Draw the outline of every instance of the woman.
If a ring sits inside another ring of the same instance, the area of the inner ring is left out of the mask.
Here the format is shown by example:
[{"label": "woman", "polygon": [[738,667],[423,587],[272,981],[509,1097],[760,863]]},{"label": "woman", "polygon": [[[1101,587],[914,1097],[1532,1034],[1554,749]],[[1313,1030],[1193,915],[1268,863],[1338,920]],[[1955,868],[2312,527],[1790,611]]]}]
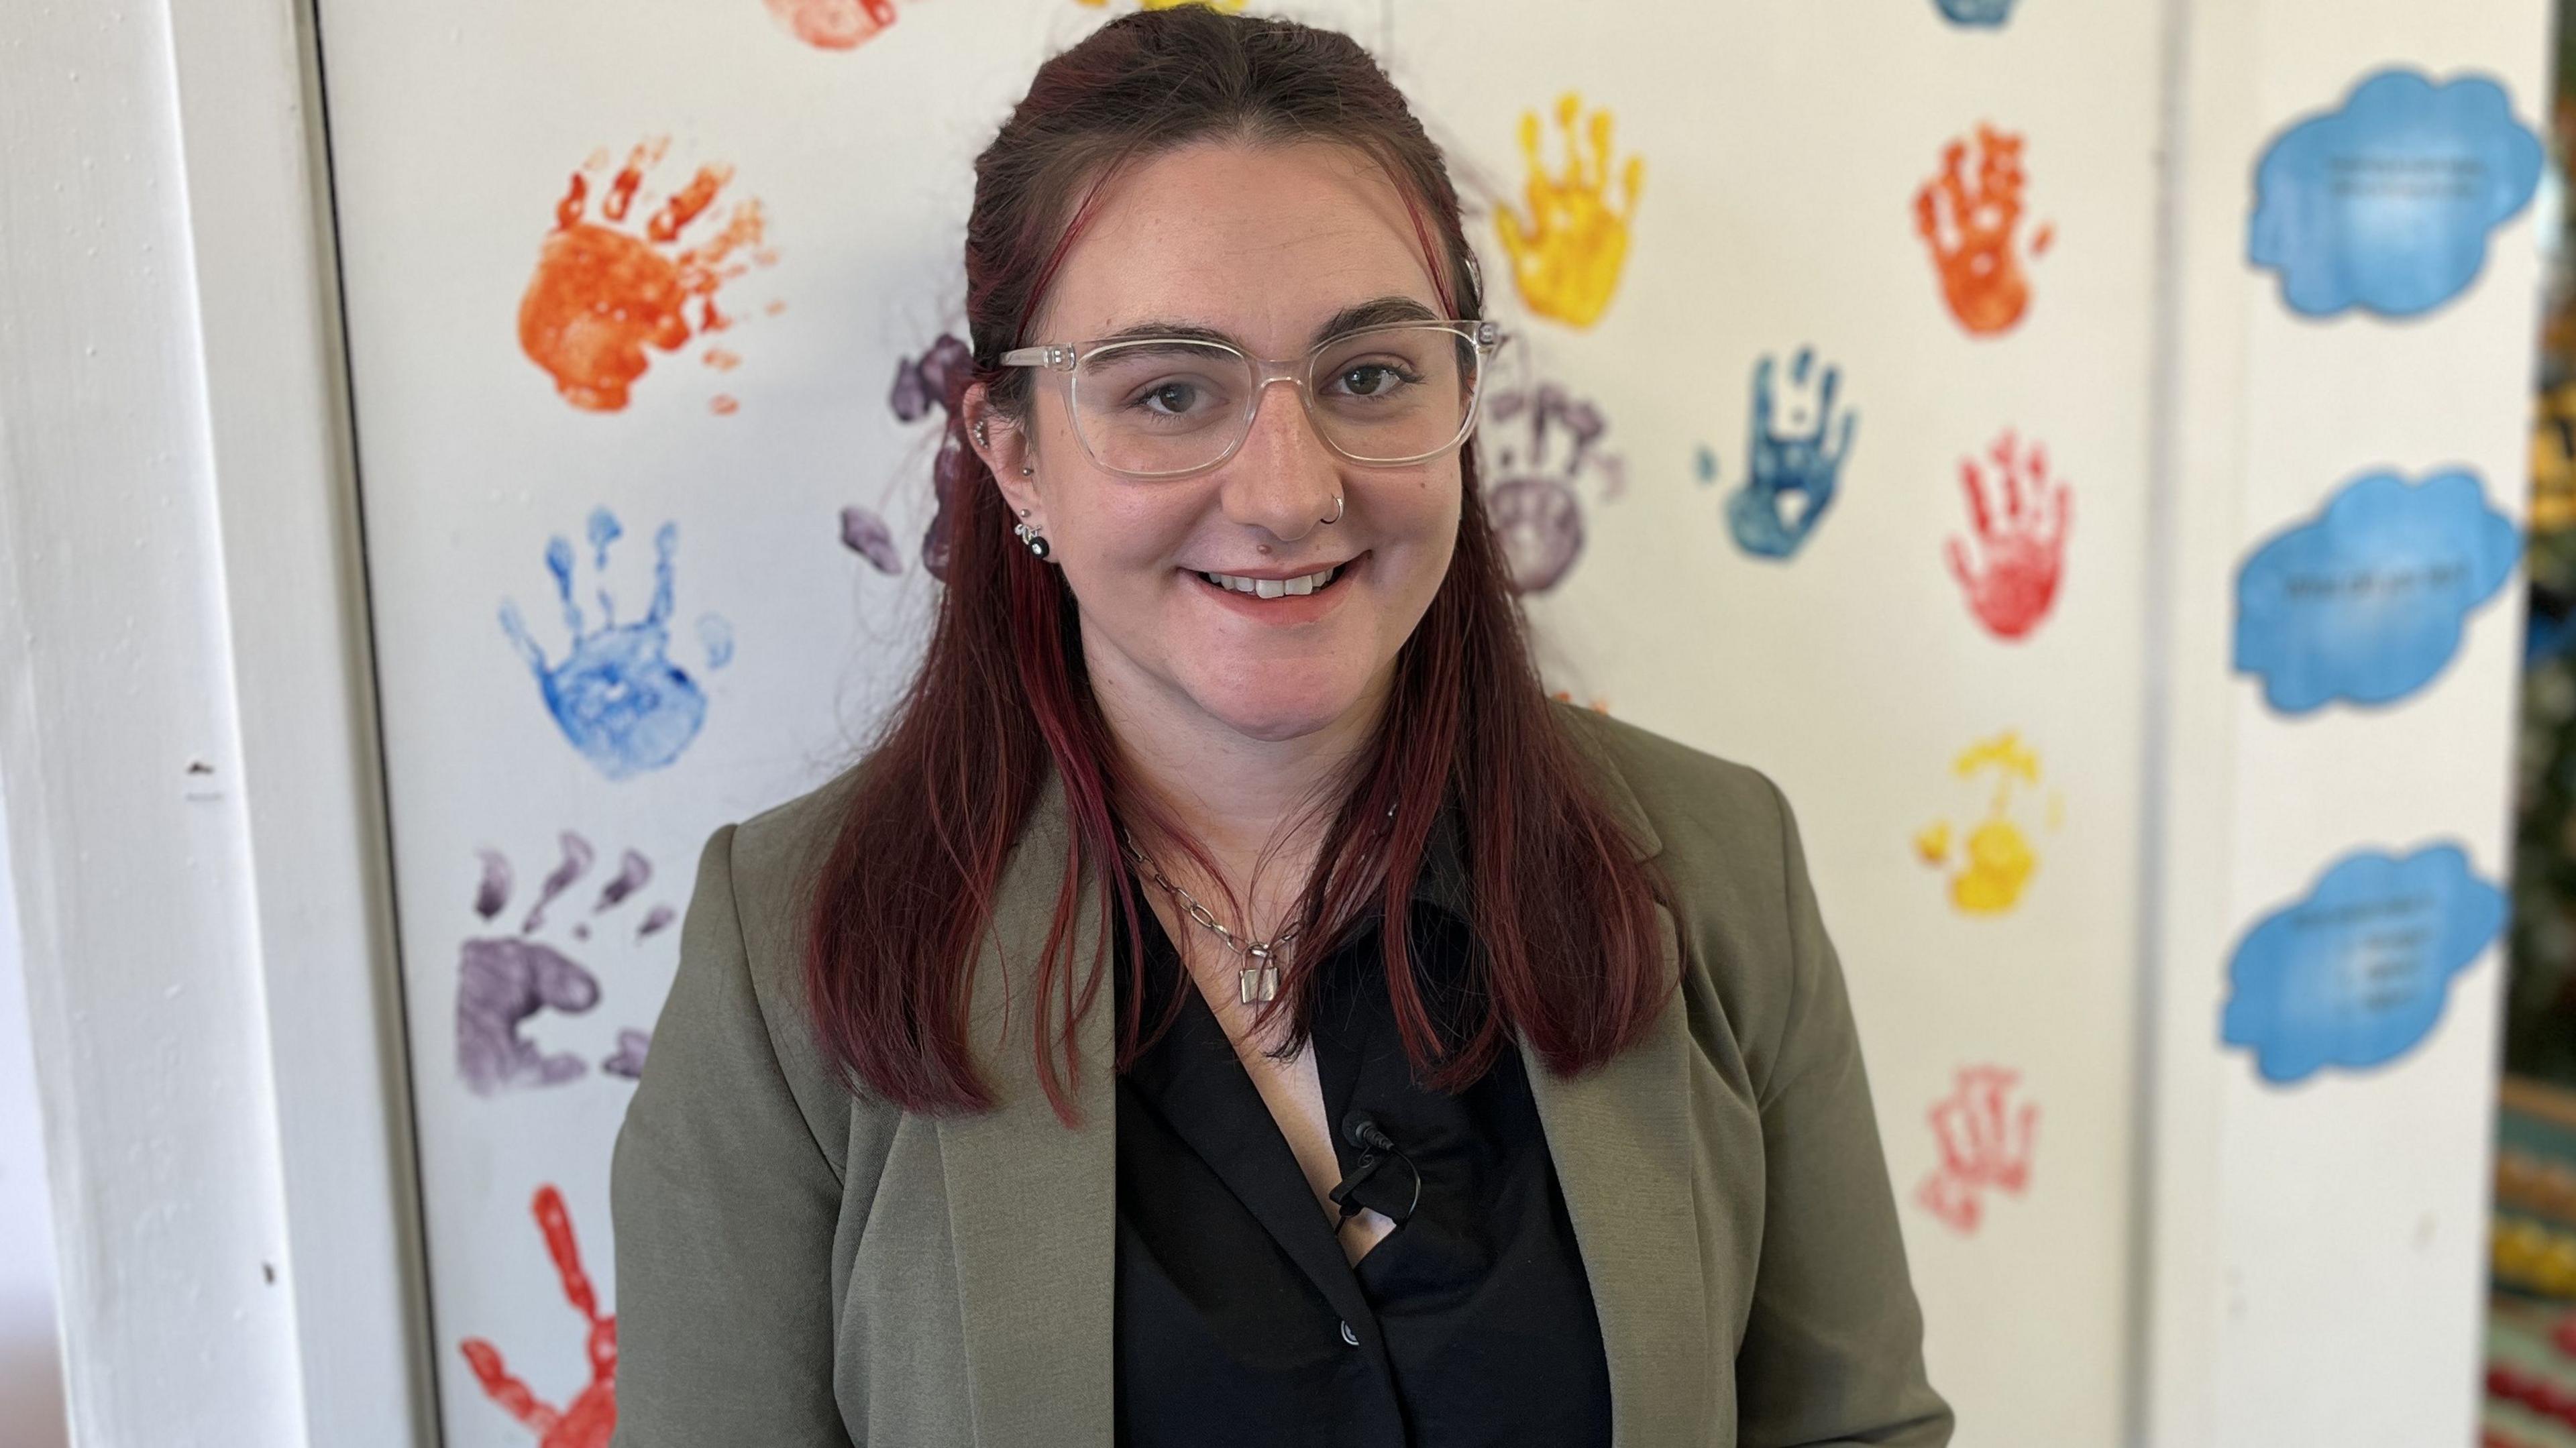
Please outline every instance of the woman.
[{"label": "woman", "polygon": [[1479,503],[1468,437],[1497,331],[1479,320],[1478,277],[1441,159],[1382,72],[1342,35],[1190,7],[1124,17],[1046,65],[980,162],[966,255],[974,366],[959,375],[930,550],[947,583],[921,674],[868,758],[817,792],[715,834],[704,852],[675,985],[617,1147],[613,1179],[623,1360],[620,1448],[715,1444],[1618,1444],[1944,1444],[1952,1416],[1924,1379],[1919,1327],[1850,1014],[1785,802],[1762,775],[1543,697]]}]

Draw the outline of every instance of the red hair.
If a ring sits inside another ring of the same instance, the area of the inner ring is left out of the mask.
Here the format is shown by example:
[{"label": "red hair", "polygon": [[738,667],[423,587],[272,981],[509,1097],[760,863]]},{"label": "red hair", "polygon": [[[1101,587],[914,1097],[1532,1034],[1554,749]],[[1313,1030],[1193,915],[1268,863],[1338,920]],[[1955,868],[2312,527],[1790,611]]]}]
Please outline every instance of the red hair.
[{"label": "red hair", "polygon": [[[1127,778],[1086,676],[1076,611],[1061,573],[1016,544],[1003,496],[963,433],[963,391],[978,381],[1001,412],[1025,416],[1029,378],[996,363],[1023,335],[1104,177],[1126,160],[1210,137],[1354,145],[1384,165],[1404,196],[1451,315],[1474,318],[1482,307],[1457,199],[1440,155],[1390,80],[1361,46],[1337,32],[1188,6],[1123,16],[1039,68],[1027,95],[980,158],[964,256],[974,367],[954,369],[926,560],[944,582],[925,659],[859,770],[812,900],[804,982],[818,1042],[850,1086],[916,1112],[976,1112],[995,1104],[967,1041],[966,997],[1005,867],[1051,772],[1062,782],[1069,827],[1062,879],[1039,960],[1030,1045],[1055,1112],[1072,1125],[1073,1029],[1098,995],[1111,954],[1107,915],[1082,970],[1072,940],[1085,878],[1104,876],[1129,927],[1131,980],[1143,971],[1137,882],[1118,843],[1117,810],[1148,840],[1169,841],[1215,872],[1202,847]],[[1645,1031],[1677,983],[1663,973],[1654,909],[1668,894],[1652,868],[1634,859],[1535,671],[1504,559],[1488,529],[1472,449],[1461,452],[1464,502],[1452,564],[1420,623],[1399,651],[1383,718],[1346,776],[1293,919],[1299,940],[1272,1010],[1292,1013],[1283,1053],[1301,1048],[1316,983],[1303,967],[1377,917],[1404,923],[1435,819],[1452,807],[1462,825],[1474,925],[1475,1015],[1443,1032],[1413,971],[1406,928],[1381,929],[1384,967],[1408,1058],[1434,1088],[1463,1090],[1522,1036],[1556,1072],[1575,1075],[1615,1055]],[[1139,988],[1119,1024],[1116,1069],[1124,1070],[1163,1027],[1138,1019]]]}]

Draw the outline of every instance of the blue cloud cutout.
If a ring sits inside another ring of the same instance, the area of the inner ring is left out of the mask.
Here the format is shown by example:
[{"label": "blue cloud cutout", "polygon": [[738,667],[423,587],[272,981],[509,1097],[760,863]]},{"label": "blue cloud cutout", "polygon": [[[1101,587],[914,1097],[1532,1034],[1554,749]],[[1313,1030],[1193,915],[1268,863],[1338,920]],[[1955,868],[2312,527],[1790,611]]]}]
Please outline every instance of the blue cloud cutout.
[{"label": "blue cloud cutout", "polygon": [[2259,1074],[2278,1085],[2299,1081],[2328,1065],[2357,1069],[2381,1065],[2405,1053],[2429,1034],[2444,1011],[2452,978],[2473,963],[2503,928],[2508,904],[2501,889],[2473,874],[2461,848],[2442,843],[2400,858],[2368,849],[2347,855],[2326,871],[2306,898],[2260,920],[2238,944],[2229,966],[2231,990],[2221,1021],[2225,1044],[2252,1048]]},{"label": "blue cloud cutout", "polygon": [[2517,562],[2521,544],[2515,525],[2489,505],[2475,473],[2454,468],[2410,484],[2393,471],[2365,473],[2338,489],[2319,517],[2272,536],[2241,564],[2236,580],[2235,670],[2262,677],[2268,705],[2284,713],[2305,713],[2339,697],[2365,706],[2389,703],[2430,682],[2456,654],[2467,614],[2496,595]]},{"label": "blue cloud cutout", "polygon": [[2340,109],[2293,124],[2271,143],[2257,165],[2247,253],[2252,266],[2278,270],[2284,303],[2303,316],[2330,316],[2356,306],[2385,316],[2406,317],[2429,311],[2464,291],[2484,267],[2490,233],[2530,203],[2545,159],[2541,139],[2514,117],[2508,94],[2492,80],[2471,75],[2438,85],[2412,69],[2376,72],[2354,87]]}]

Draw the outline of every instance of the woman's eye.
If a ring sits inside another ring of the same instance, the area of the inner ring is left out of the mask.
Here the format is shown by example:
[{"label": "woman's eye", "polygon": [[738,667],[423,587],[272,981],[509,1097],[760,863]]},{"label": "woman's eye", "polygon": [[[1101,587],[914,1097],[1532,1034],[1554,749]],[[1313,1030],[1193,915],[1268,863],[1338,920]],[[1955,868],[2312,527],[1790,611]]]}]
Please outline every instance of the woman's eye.
[{"label": "woman's eye", "polygon": [[1171,415],[1181,415],[1191,410],[1199,401],[1199,390],[1194,384],[1175,381],[1161,384],[1147,390],[1139,400],[1148,410]]},{"label": "woman's eye", "polygon": [[1415,379],[1403,369],[1390,364],[1361,364],[1343,369],[1336,378],[1340,390],[1355,397],[1375,397],[1387,395]]}]

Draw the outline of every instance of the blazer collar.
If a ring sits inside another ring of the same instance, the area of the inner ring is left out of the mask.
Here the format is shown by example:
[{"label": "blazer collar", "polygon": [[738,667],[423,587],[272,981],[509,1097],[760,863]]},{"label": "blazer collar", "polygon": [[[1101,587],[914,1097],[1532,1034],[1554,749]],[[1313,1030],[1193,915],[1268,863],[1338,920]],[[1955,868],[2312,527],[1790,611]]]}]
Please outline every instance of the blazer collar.
[{"label": "blazer collar", "polygon": [[[1069,1130],[1055,1117],[1037,1077],[1031,1019],[1036,966],[1062,879],[1069,831],[1062,783],[1051,776],[1003,872],[992,927],[974,975],[970,1032],[999,1104],[983,1114],[938,1119],[977,1448],[1103,1448],[1112,1441],[1115,1213],[1114,1023],[1105,986],[1075,1026],[1073,1096],[1081,1122]],[[1711,1374],[1727,1359],[1715,1352],[1704,1294],[1693,1186],[1690,1041],[1680,1005],[1669,1003],[1643,1041],[1582,1078],[1559,1077],[1523,1042],[1523,1059],[1596,1303],[1612,1383],[1614,1448],[1642,1448],[1716,1412]],[[1568,731],[1600,772],[1601,796],[1642,861],[1662,845],[1628,783],[1581,724]],[[1436,831],[1416,897],[1463,901],[1464,878],[1452,833]],[[1105,896],[1096,877],[1083,882],[1073,940],[1096,940]],[[1678,976],[1678,937],[1669,911],[1656,907],[1666,977]]]}]

